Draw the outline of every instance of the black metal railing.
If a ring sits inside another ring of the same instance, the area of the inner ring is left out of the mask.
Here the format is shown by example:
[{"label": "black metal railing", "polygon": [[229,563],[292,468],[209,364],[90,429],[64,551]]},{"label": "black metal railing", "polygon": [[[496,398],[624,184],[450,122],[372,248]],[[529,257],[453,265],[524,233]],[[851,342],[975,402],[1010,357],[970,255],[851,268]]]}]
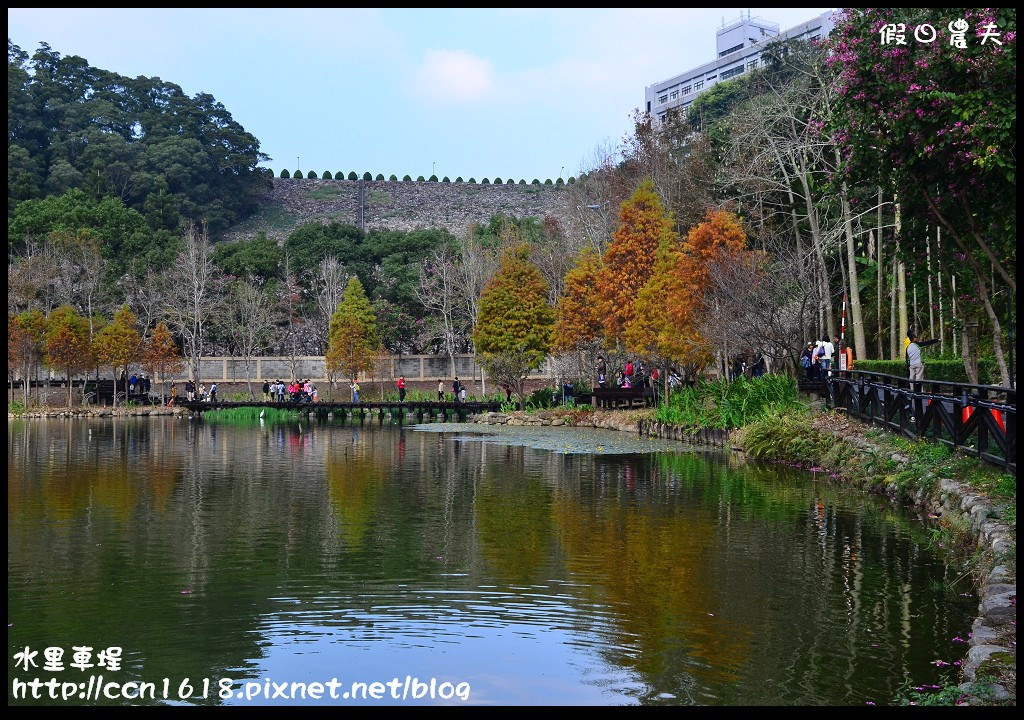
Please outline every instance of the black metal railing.
[{"label": "black metal railing", "polygon": [[909,378],[854,370],[850,371],[834,371],[826,381],[826,401],[829,407],[843,410],[850,416],[909,437],[928,438],[979,457],[986,461],[1003,467],[1016,474],[1016,390],[1011,388],[928,380],[911,383]]}]

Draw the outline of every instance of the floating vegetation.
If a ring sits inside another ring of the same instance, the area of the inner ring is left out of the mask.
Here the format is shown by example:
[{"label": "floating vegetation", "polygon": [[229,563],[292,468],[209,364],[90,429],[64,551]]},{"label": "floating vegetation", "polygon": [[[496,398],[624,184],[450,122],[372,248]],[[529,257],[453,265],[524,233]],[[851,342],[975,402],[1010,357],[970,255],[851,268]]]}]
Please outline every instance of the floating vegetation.
[{"label": "floating vegetation", "polygon": [[686,450],[676,441],[645,437],[632,433],[606,429],[563,427],[538,427],[495,425],[476,425],[469,423],[433,422],[435,423],[413,425],[412,430],[450,434],[450,439],[462,441],[478,441],[487,443],[528,447],[566,454],[580,453],[610,455],[667,451],[678,452]]}]

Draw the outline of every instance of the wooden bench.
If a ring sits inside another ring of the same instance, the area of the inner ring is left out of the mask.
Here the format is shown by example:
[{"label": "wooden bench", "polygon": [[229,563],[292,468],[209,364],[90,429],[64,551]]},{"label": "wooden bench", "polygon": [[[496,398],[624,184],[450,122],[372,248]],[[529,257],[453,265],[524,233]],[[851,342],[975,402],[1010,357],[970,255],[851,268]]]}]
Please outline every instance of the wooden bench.
[{"label": "wooden bench", "polygon": [[591,393],[592,397],[592,405],[596,408],[634,407],[638,401],[641,406],[654,405],[656,401],[655,393],[653,387],[635,388],[615,388],[594,388]]}]

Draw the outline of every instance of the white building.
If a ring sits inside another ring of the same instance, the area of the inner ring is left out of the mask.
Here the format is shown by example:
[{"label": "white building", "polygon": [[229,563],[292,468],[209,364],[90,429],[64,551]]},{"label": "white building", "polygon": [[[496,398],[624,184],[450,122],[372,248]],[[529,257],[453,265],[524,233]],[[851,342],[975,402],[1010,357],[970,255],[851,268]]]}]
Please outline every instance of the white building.
[{"label": "white building", "polygon": [[647,86],[645,90],[645,110],[660,123],[669,109],[682,108],[684,114],[697,95],[719,82],[742,74],[758,67],[763,49],[769,43],[776,40],[791,39],[813,40],[826,37],[832,30],[838,17],[837,12],[826,12],[819,16],[781,32],[777,23],[770,22],[758,17],[743,17],[716,30],[716,59],[663,81]]}]

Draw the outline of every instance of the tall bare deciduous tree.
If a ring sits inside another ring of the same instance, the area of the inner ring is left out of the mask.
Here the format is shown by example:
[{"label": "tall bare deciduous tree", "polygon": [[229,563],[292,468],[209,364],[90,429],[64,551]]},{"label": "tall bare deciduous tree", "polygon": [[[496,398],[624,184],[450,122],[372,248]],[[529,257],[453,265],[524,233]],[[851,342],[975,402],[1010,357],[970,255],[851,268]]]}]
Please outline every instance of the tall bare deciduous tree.
[{"label": "tall bare deciduous tree", "polygon": [[220,299],[221,277],[212,259],[212,250],[207,226],[190,223],[186,230],[184,248],[162,278],[165,317],[175,333],[183,339],[183,348],[191,379],[198,385],[201,379],[201,363],[206,335]]},{"label": "tall bare deciduous tree", "polygon": [[420,281],[417,291],[417,298],[426,310],[432,314],[429,325],[435,338],[439,340],[444,351],[449,356],[451,372],[455,376],[454,355],[456,351],[456,341],[460,318],[460,300],[459,285],[461,268],[458,256],[448,246],[442,246],[420,265]]},{"label": "tall bare deciduous tree", "polygon": [[341,300],[350,275],[342,263],[332,256],[327,256],[318,264],[316,274],[313,281],[313,288],[316,294],[316,301],[319,316],[316,331],[317,341],[323,347],[325,353],[328,342],[329,328],[331,318]]},{"label": "tall bare deciduous tree", "polygon": [[253,358],[266,349],[274,333],[276,317],[276,307],[266,290],[250,278],[239,278],[232,283],[224,300],[222,312],[218,314],[218,323],[221,327],[224,335],[229,338],[232,350],[243,358],[247,388],[251,399],[255,399],[251,381],[252,377],[251,368]]}]

